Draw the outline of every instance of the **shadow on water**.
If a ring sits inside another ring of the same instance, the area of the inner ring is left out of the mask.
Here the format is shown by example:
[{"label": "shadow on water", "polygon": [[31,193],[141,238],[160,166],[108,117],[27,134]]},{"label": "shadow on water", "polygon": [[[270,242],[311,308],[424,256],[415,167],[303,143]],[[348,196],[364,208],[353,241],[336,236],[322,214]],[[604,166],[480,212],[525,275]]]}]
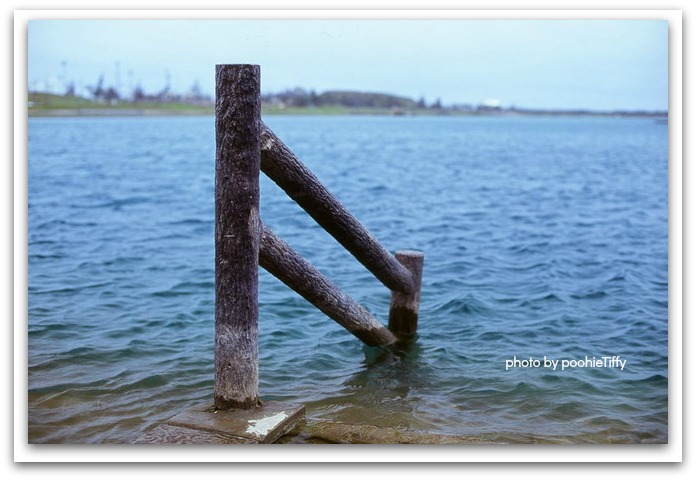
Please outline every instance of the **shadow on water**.
[{"label": "shadow on water", "polygon": [[363,347],[365,358],[362,364],[363,368],[346,383],[351,385],[375,387],[374,383],[378,381],[380,385],[391,387],[401,398],[406,398],[412,387],[419,388],[427,385],[433,373],[424,360],[422,347],[416,335],[407,339],[401,339],[394,344],[387,347]]},{"label": "shadow on water", "polygon": [[400,339],[394,344],[384,347],[377,347],[363,346],[363,351],[365,355],[364,365],[369,367],[374,366],[379,366],[383,364],[391,364],[397,362],[404,362],[410,364],[414,364],[418,362],[422,354],[422,348],[418,341],[418,335],[414,335],[413,337]]},{"label": "shadow on water", "polygon": [[365,424],[386,427],[395,427],[413,429],[428,429],[429,423],[420,418],[418,411],[422,406],[422,394],[431,384],[435,383],[435,370],[423,359],[423,349],[416,336],[407,341],[402,341],[388,347],[374,347],[362,346],[365,357],[358,371],[342,382],[341,387],[335,394],[308,406],[321,418],[353,424]]}]

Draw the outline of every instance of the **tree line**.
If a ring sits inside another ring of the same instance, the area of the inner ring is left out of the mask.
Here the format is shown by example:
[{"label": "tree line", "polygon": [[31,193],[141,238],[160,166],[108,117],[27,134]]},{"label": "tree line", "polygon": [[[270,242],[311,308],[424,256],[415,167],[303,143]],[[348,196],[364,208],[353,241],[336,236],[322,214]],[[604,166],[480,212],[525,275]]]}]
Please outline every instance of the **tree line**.
[{"label": "tree line", "polygon": [[410,98],[390,94],[335,90],[318,93],[313,90],[307,90],[300,87],[279,92],[262,94],[261,101],[267,104],[291,107],[343,106],[353,108],[409,109],[422,108],[442,108],[440,100],[435,101],[431,105],[427,105],[423,97],[417,101]]}]

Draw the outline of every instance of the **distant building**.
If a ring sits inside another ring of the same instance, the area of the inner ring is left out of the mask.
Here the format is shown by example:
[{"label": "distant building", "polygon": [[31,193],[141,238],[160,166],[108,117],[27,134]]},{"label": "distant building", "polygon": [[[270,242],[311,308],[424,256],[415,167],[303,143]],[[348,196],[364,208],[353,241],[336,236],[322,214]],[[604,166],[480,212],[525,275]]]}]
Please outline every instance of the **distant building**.
[{"label": "distant building", "polygon": [[485,109],[501,109],[501,101],[498,99],[492,98],[494,99],[485,99],[479,106]]},{"label": "distant building", "polygon": [[485,99],[482,103],[478,105],[477,110],[480,111],[490,112],[493,111],[498,111],[502,110],[502,105],[500,99],[491,98],[489,99]]}]

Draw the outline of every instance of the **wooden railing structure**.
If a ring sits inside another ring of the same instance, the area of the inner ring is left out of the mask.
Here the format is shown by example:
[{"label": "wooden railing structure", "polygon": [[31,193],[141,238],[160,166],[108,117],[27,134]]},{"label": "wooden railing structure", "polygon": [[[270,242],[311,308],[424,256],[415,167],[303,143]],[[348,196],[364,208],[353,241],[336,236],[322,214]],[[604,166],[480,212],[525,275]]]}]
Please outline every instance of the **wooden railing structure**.
[{"label": "wooden railing structure", "polygon": [[[264,268],[366,344],[372,346],[392,345],[399,338],[407,338],[416,332],[424,255],[416,251],[399,251],[393,256],[357,221],[261,120],[260,83],[260,67],[256,65],[217,65],[216,72],[215,276],[216,280],[214,410],[255,408],[259,403],[258,386],[258,265]],[[268,176],[392,292],[388,328],[375,319],[366,309],[342,292],[314,267],[262,223],[259,217],[259,180],[260,170]]]}]

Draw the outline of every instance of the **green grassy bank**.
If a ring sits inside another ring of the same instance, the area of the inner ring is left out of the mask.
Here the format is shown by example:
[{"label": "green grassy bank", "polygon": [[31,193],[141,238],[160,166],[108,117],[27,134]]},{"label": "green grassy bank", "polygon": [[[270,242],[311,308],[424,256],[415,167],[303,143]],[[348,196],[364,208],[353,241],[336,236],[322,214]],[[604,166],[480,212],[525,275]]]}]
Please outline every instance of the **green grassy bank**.
[{"label": "green grassy bank", "polygon": [[[122,116],[187,115],[214,115],[214,105],[198,105],[178,102],[137,101],[122,101],[112,104],[74,96],[66,96],[43,93],[30,93],[28,99],[28,116]],[[425,108],[416,106],[400,108],[362,107],[350,107],[342,105],[327,105],[299,107],[262,104],[262,115],[337,115],[440,116],[444,115],[455,116],[608,116],[666,118],[668,112],[611,112],[589,111],[559,111],[514,109],[508,110],[458,110],[447,108]]]}]

